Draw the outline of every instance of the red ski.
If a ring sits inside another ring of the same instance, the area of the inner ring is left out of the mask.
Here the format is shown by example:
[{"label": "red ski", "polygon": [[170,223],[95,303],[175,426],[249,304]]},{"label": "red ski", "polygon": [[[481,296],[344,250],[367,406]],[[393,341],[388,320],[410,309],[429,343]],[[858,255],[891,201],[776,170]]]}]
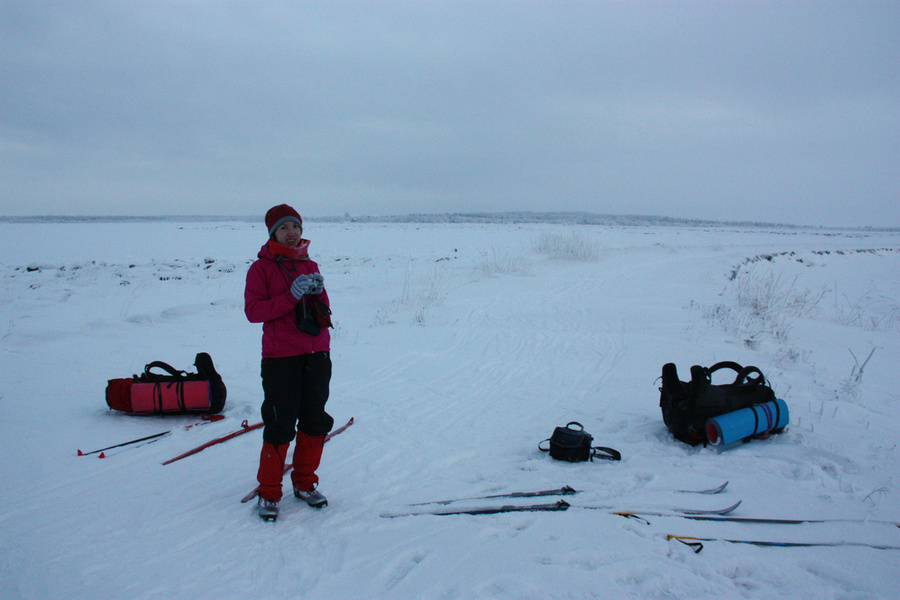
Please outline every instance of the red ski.
[{"label": "red ski", "polygon": [[[351,426],[354,422],[354,418],[352,416],[345,425],[329,433],[325,438],[323,443],[327,442],[332,438],[341,433]],[[246,503],[254,498],[258,495],[259,485],[241,500],[242,503]],[[283,476],[292,470],[292,465],[287,465],[283,471]]]},{"label": "red ski", "polygon": [[250,426],[246,420],[241,423],[241,429],[224,436],[212,440],[204,444],[166,461],[161,464],[166,465],[195,454],[209,447],[256,429],[261,428],[264,424],[261,422]]}]

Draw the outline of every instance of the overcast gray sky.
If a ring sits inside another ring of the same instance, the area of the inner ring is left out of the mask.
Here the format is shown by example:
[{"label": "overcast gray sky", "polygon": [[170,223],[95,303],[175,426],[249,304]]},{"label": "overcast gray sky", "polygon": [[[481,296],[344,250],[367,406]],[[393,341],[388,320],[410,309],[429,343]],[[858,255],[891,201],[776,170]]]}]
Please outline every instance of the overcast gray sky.
[{"label": "overcast gray sky", "polygon": [[900,1],[662,1],[321,1],[313,2],[0,0],[0,215],[260,215],[273,204],[287,202],[309,216],[532,210],[768,221],[811,225],[900,226]]}]

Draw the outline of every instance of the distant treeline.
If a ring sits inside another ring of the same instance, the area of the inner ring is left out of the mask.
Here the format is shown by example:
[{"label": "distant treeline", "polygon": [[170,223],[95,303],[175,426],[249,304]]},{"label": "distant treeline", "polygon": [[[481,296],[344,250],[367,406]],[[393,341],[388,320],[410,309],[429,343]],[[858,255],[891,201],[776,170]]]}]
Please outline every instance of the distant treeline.
[{"label": "distant treeline", "polygon": [[[820,229],[843,229],[873,231],[900,231],[900,228],[877,228],[871,227],[853,228],[819,227],[752,221],[719,221],[644,215],[612,215],[578,212],[523,212],[484,213],[432,213],[379,216],[353,216],[348,214],[338,217],[304,217],[307,221],[333,223],[402,223],[435,224],[550,224],[573,225],[686,227],[708,227],[735,226],[759,228]],[[244,222],[255,223],[260,220],[258,216],[169,215],[151,216],[74,216],[51,215],[47,216],[0,216],[0,223],[80,223],[155,222]]]}]

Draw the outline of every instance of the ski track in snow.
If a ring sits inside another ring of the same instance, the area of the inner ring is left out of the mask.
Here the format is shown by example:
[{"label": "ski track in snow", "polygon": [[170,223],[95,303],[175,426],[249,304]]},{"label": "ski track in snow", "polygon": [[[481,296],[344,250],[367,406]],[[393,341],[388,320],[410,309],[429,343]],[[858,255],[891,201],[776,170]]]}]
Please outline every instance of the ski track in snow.
[{"label": "ski track in snow", "polygon": [[[286,495],[278,523],[263,523],[240,498],[253,487],[261,435],[254,431],[165,467],[160,462],[260,418],[259,326],[246,323],[242,308],[243,278],[265,235],[261,226],[244,223],[0,224],[5,243],[0,259],[0,449],[6,457],[0,499],[0,598],[462,598],[893,598],[899,585],[898,552],[855,548],[765,548],[708,541],[701,555],[666,536],[900,544],[900,529],[874,523],[773,526],[649,517],[647,523],[576,507],[580,505],[721,507],[743,499],[735,516],[898,519],[898,396],[893,375],[900,353],[900,233],[722,228],[310,223],[311,254],[321,267],[334,308],[332,413],[340,423],[354,415],[355,425],[327,445],[320,474],[330,506],[315,512]],[[673,440],[661,422],[657,379],[664,363],[675,362],[684,381],[691,365],[723,360],[759,365],[792,412],[787,432],[726,450],[687,447]],[[196,417],[132,417],[107,411],[103,396],[106,380],[138,373],[154,359],[189,371],[197,351],[209,351],[229,388],[225,420],[187,429]],[[579,489],[568,512],[381,518],[414,502],[564,486]],[[567,421],[580,421],[598,444],[620,449],[622,462],[557,463],[536,446]],[[151,443],[109,450],[105,459],[75,454],[168,430],[172,433]],[[727,480],[730,486],[720,495],[678,494],[675,489],[711,487]],[[69,239],[62,254],[37,243],[43,239]],[[562,250],[553,256],[539,249],[549,242]]]}]

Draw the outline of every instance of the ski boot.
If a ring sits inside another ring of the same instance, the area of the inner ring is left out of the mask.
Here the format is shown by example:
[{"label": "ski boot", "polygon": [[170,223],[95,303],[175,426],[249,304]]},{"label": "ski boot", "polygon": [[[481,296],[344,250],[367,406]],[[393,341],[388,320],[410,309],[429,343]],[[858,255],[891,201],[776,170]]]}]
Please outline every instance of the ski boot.
[{"label": "ski boot", "polygon": [[322,508],[327,506],[327,498],[314,487],[306,491],[304,491],[298,488],[294,488],[294,496],[306,502],[310,506],[316,508]]},{"label": "ski boot", "polygon": [[274,501],[265,499],[260,496],[258,502],[258,512],[260,517],[265,521],[276,521],[278,516],[278,503]]}]

